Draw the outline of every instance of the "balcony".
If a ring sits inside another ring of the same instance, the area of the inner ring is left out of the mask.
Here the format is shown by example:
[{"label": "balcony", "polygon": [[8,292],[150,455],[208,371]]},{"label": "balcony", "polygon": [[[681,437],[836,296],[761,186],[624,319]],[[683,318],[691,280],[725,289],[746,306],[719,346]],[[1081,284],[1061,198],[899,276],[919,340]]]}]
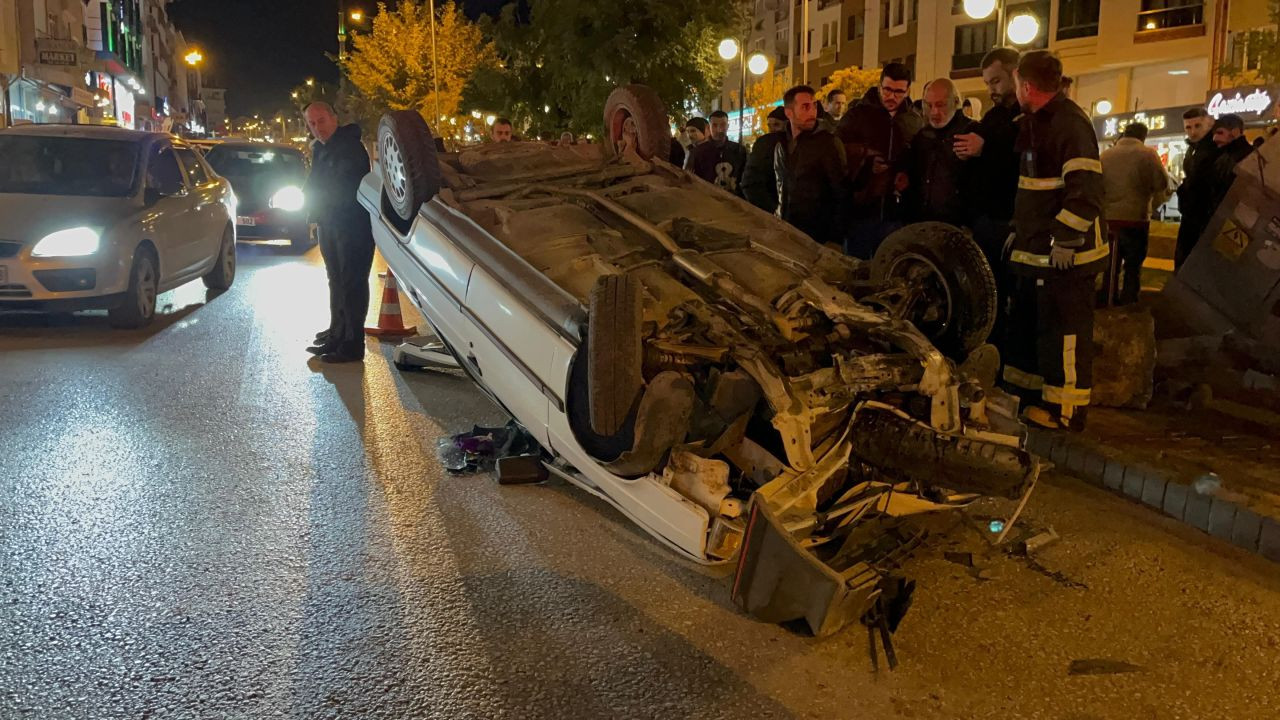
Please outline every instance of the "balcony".
[{"label": "balcony", "polygon": [[1137,14],[1137,27],[1134,39],[1135,43],[1155,42],[1201,36],[1205,35],[1204,16],[1204,3],[1200,0],[1145,0],[1142,4],[1143,9]]}]

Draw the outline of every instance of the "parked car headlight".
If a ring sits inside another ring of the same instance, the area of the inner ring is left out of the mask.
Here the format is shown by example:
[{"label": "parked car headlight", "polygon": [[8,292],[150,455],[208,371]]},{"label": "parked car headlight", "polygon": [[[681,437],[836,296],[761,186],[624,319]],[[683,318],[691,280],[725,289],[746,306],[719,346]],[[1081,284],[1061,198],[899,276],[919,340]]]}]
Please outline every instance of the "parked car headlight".
[{"label": "parked car headlight", "polygon": [[32,255],[36,257],[70,257],[91,255],[99,249],[100,243],[100,233],[91,228],[82,226],[61,230],[47,235],[36,244],[32,251]]},{"label": "parked car headlight", "polygon": [[305,199],[303,191],[299,188],[295,186],[287,186],[276,192],[272,197],[269,204],[271,208],[278,209],[290,212],[294,212],[302,210],[305,203]]}]

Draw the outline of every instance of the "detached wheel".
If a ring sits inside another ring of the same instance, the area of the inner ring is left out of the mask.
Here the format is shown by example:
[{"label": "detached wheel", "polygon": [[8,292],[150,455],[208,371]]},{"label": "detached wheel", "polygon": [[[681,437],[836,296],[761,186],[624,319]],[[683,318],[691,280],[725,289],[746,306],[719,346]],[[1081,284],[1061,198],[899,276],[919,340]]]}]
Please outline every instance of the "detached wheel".
[{"label": "detached wheel", "polygon": [[610,94],[605,105],[604,120],[610,153],[616,156],[619,152],[619,146],[625,135],[630,138],[638,155],[645,160],[670,157],[671,137],[666,109],[656,92],[644,85],[633,84],[617,88]]},{"label": "detached wheel", "polygon": [[441,174],[437,158],[434,139],[423,117],[415,111],[405,110],[385,113],[379,123],[378,136],[379,161],[384,189],[390,207],[401,221],[412,221],[422,205],[437,194],[441,185]]},{"label": "detached wheel", "polygon": [[137,329],[150,324],[154,319],[158,288],[158,267],[154,252],[144,246],[136,251],[131,268],[128,288],[120,305],[108,311],[109,324],[115,329]]},{"label": "detached wheel", "polygon": [[589,413],[591,429],[600,436],[616,435],[626,422],[643,388],[642,363],[642,307],[640,282],[627,275],[605,275],[598,279],[589,297],[588,342],[588,379]]},{"label": "detached wheel", "polygon": [[899,316],[911,322],[946,355],[961,362],[987,340],[996,320],[998,309],[997,289],[993,272],[981,249],[971,237],[956,227],[937,221],[906,226],[886,237],[872,261],[872,276],[878,284],[902,288],[893,308]]},{"label": "detached wheel", "polygon": [[234,232],[229,225],[224,231],[217,259],[213,268],[202,279],[207,288],[216,291],[224,291],[230,288],[234,281],[236,272],[237,260]]}]

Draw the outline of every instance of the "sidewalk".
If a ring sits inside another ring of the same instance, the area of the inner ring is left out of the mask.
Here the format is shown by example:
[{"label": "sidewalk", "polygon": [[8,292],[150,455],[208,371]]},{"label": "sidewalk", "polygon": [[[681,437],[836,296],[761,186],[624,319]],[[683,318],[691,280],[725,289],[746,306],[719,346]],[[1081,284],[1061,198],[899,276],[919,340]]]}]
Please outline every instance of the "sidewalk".
[{"label": "sidewalk", "polygon": [[1116,492],[1249,551],[1280,563],[1280,415],[1217,400],[1208,407],[1197,411],[1168,405],[1143,411],[1091,408],[1088,431],[1079,435],[1033,430],[1028,441],[1030,450],[1054,462],[1061,471]]}]

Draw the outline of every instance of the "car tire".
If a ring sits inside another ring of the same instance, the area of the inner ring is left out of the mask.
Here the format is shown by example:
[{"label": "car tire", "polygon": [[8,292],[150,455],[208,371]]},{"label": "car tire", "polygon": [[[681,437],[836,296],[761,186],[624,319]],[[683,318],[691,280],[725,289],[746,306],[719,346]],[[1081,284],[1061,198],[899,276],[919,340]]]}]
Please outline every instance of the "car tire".
[{"label": "car tire", "polygon": [[427,124],[419,112],[408,110],[388,112],[382,116],[378,131],[379,163],[384,190],[391,207],[402,221],[412,221],[423,204],[433,198],[441,188],[441,173],[437,158],[435,141]]},{"label": "car tire", "polygon": [[224,231],[218,254],[214,266],[202,279],[207,289],[218,291],[225,291],[231,287],[235,279],[237,261],[235,235],[231,227],[227,226]]},{"label": "car tire", "polygon": [[609,152],[614,155],[618,154],[624,126],[628,118],[635,120],[637,137],[636,152],[643,159],[668,158],[671,150],[671,137],[667,112],[664,104],[655,91],[645,85],[634,84],[619,87],[610,94],[605,105],[604,120]]},{"label": "car tire", "polygon": [[593,431],[601,436],[613,436],[620,430],[630,416],[643,388],[642,306],[640,282],[628,275],[605,275],[598,279],[589,296],[588,345],[588,387],[590,424]]},{"label": "car tire", "polygon": [[130,272],[128,288],[121,303],[108,311],[108,322],[115,329],[136,329],[146,326],[154,320],[159,284],[158,262],[154,253],[149,247],[140,247],[135,253]]},{"label": "car tire", "polygon": [[988,340],[996,320],[998,309],[997,287],[993,272],[980,247],[966,232],[946,223],[926,222],[909,225],[889,235],[881,245],[872,261],[872,278],[880,284],[901,280],[920,285],[934,305],[944,304],[940,318],[929,319],[922,316],[929,306],[918,306],[906,315],[943,353],[962,362],[969,354]]}]

